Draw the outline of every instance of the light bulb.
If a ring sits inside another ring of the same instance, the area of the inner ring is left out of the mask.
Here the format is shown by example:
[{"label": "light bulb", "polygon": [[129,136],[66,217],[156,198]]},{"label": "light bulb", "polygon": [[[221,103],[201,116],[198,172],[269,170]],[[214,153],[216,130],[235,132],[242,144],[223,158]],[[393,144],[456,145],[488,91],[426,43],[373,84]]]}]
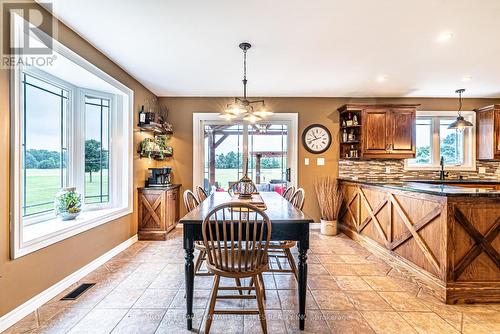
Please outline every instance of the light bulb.
[{"label": "light bulb", "polygon": [[249,114],[247,115],[242,119],[244,120],[251,123],[254,123],[261,120],[262,118],[257,115],[253,114]]},{"label": "light bulb", "polygon": [[258,110],[259,111],[254,112],[254,115],[256,115],[262,118],[264,118],[273,115],[274,113],[266,108],[264,105],[263,107]]},{"label": "light bulb", "polygon": [[233,115],[235,114],[225,113],[221,113],[217,116],[223,119],[228,120],[228,121],[236,118],[237,116]]}]

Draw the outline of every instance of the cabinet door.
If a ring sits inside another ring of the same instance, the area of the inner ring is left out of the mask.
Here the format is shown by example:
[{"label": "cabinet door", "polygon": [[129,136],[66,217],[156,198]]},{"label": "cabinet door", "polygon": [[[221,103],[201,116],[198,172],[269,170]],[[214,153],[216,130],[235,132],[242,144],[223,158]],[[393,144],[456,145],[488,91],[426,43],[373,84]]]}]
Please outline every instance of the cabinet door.
[{"label": "cabinet door", "polygon": [[167,230],[169,230],[175,227],[177,216],[177,206],[178,208],[177,201],[177,189],[172,190],[168,191],[167,196],[167,214],[166,212],[167,218],[166,222],[167,226]]},{"label": "cabinet door", "polygon": [[391,112],[387,109],[367,109],[364,110],[362,123],[364,135],[363,146],[363,155],[368,155],[387,154],[388,150],[388,143],[387,138],[389,133],[388,128],[388,114]]},{"label": "cabinet door", "polygon": [[396,154],[394,155],[404,154],[415,155],[415,132],[416,118],[414,109],[393,109],[389,116],[391,125],[390,126],[391,132],[390,130],[389,146],[390,154]]},{"label": "cabinet door", "polygon": [[495,110],[495,116],[494,135],[494,143],[495,147],[494,158],[496,159],[500,159],[500,110],[496,109]]}]

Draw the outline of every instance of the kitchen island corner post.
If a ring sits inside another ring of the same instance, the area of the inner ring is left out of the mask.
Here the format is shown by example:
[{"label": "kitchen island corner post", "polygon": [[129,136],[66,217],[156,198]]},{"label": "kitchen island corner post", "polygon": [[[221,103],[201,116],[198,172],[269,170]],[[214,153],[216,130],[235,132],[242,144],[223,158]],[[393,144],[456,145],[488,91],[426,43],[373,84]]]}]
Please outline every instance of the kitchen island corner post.
[{"label": "kitchen island corner post", "polygon": [[307,230],[301,233],[301,238],[298,243],[298,248],[299,252],[298,259],[299,260],[298,267],[298,287],[299,291],[298,295],[299,301],[299,311],[298,315],[299,321],[299,326],[300,330],[305,330],[306,306],[307,280],[307,274],[308,270],[307,265],[307,252],[309,248],[309,224],[305,224],[301,226]]},{"label": "kitchen island corner post", "polygon": [[193,261],[194,257],[194,233],[193,226],[188,224],[184,224],[183,229],[183,247],[185,251],[185,277],[186,299],[186,311],[187,329],[192,331],[192,321],[194,316],[193,311],[193,304],[194,282],[194,265]]}]

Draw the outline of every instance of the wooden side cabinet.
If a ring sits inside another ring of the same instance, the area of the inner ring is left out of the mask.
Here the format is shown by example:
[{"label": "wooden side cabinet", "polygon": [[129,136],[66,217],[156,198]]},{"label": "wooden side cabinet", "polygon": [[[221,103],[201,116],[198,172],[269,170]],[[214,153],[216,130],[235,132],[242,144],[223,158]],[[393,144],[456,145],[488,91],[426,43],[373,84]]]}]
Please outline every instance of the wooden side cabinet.
[{"label": "wooden side cabinet", "polygon": [[491,105],[476,110],[476,134],[477,156],[478,160],[500,160],[500,105]]},{"label": "wooden side cabinet", "polygon": [[179,191],[180,185],[173,185],[168,187],[146,187],[138,189],[139,204],[138,217],[138,236],[139,240],[166,240],[168,232],[175,227],[179,219]]},{"label": "wooden side cabinet", "polygon": [[[383,159],[392,158],[402,159],[409,158],[414,158],[416,154],[416,110],[419,105],[407,104],[381,104],[377,105],[359,104],[349,104],[339,108],[342,121],[349,113],[360,112],[361,116],[359,134],[361,144],[359,148],[359,157],[369,159],[379,158]],[[341,158],[346,158],[346,153],[341,150]]]}]

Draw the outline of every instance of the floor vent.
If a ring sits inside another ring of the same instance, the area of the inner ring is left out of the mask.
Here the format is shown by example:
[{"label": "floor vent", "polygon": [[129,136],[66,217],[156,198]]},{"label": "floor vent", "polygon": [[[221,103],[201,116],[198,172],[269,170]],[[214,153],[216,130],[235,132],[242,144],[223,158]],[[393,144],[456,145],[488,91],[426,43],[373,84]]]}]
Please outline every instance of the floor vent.
[{"label": "floor vent", "polygon": [[79,297],[89,289],[96,284],[94,283],[85,283],[80,285],[68,294],[62,298],[60,299],[63,300],[75,300]]}]

